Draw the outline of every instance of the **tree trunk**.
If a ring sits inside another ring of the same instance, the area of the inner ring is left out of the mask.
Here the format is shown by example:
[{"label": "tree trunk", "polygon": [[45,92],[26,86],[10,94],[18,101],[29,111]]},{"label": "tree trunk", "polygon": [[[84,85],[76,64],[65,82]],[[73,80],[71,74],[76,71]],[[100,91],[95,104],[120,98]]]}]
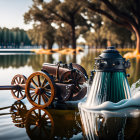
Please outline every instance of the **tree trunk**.
[{"label": "tree trunk", "polygon": [[47,41],[47,49],[51,49],[52,50],[53,45],[54,41]]},{"label": "tree trunk", "polygon": [[140,54],[140,32],[137,31],[136,34],[137,41],[136,44],[136,50],[137,54]]},{"label": "tree trunk", "polygon": [[43,42],[42,47],[44,50],[45,48],[45,44]]},{"label": "tree trunk", "polygon": [[72,30],[72,48],[75,49],[76,49],[76,41],[75,30],[75,26],[71,26]]}]

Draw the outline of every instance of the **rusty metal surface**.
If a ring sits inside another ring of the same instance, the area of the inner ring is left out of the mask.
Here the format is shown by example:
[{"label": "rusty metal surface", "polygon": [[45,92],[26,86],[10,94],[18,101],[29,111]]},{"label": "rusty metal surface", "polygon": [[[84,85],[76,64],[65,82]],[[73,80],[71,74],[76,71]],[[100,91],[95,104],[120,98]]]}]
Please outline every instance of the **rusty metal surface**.
[{"label": "rusty metal surface", "polygon": [[83,73],[86,77],[88,80],[88,76],[86,71],[81,65],[74,63],[72,63],[73,68],[77,69],[78,70]]},{"label": "rusty metal surface", "polygon": [[45,71],[51,75],[55,76],[56,78],[58,73],[59,77],[60,80],[61,78],[62,77],[64,73],[72,71],[67,68],[65,68],[59,67],[59,71],[58,69],[58,65],[54,65],[53,63],[53,65],[46,63],[44,64],[43,65],[42,70]]},{"label": "rusty metal surface", "polygon": [[74,85],[72,84],[68,84],[56,83],[56,88],[57,92],[56,97],[57,95],[58,101],[59,101],[63,102],[69,100],[69,99],[72,94],[72,90],[74,87]]}]

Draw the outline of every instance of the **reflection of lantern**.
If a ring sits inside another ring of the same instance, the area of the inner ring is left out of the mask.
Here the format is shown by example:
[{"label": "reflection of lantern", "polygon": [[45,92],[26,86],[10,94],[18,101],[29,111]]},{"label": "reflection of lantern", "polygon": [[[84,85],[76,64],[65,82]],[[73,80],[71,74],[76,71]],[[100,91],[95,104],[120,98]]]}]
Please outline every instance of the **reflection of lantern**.
[{"label": "reflection of lantern", "polygon": [[126,76],[126,68],[129,68],[130,66],[130,65],[129,61],[125,61],[125,60],[114,47],[108,47],[108,49],[104,51],[103,52],[98,58],[95,58],[95,68],[96,74],[95,74],[91,88],[91,90],[88,96],[86,104],[88,105],[86,106],[98,105],[106,101],[118,102],[119,101],[123,99],[129,99],[131,95],[130,94],[130,89]]}]

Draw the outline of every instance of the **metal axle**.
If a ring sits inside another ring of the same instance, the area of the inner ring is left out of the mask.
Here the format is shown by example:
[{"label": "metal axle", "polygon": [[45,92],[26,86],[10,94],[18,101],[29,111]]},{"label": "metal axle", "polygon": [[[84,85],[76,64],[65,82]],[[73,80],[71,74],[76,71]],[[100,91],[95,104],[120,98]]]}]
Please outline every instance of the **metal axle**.
[{"label": "metal axle", "polygon": [[0,86],[0,90],[20,90],[21,88],[21,90],[24,89],[25,89],[25,84],[21,84],[23,85],[8,85]]}]

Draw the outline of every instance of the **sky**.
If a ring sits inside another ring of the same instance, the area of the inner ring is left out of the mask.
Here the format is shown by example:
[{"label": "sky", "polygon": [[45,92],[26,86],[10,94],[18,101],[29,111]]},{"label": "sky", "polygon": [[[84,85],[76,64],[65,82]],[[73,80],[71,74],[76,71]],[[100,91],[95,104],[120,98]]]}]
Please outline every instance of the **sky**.
[{"label": "sky", "polygon": [[28,11],[32,4],[32,0],[0,0],[0,27],[6,27],[10,29],[13,28],[17,27],[27,30],[33,27],[32,26],[31,24],[26,24],[24,23],[24,19],[23,17],[24,13]]}]

